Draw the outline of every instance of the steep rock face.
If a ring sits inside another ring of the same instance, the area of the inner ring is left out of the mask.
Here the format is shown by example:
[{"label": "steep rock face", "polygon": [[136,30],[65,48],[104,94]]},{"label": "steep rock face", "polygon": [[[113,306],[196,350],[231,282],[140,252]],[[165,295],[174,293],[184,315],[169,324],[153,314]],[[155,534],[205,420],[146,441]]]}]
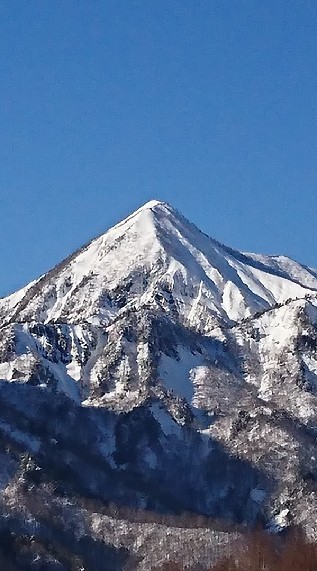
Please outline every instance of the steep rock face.
[{"label": "steep rock face", "polygon": [[260,519],[273,528],[293,522],[303,524],[311,537],[317,534],[316,526],[317,333],[317,272],[286,258],[242,254],[207,237],[165,203],[152,201],[21,291],[0,300],[0,390],[1,476],[3,497],[8,507],[16,494],[22,505],[33,486],[54,486],[54,495],[85,497],[163,512],[193,511],[232,522],[253,522]]}]

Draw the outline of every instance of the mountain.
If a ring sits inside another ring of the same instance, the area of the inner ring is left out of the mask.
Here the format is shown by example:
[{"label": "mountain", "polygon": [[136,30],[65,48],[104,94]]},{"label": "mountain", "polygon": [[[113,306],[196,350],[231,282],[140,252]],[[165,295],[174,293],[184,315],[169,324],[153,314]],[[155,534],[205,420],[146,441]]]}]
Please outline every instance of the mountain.
[{"label": "mountain", "polygon": [[204,333],[213,329],[215,322],[224,323],[236,321],[291,298],[302,298],[310,290],[317,291],[317,273],[285,257],[268,257],[243,254],[233,250],[206,236],[168,205],[157,201],[151,201],[103,235],[92,241],[38,280],[19,292],[3,300],[0,306],[4,322],[25,321],[79,323],[86,321],[101,326],[107,326],[126,309],[136,310],[145,307],[164,310],[171,314],[176,310],[178,318],[189,327],[196,327],[203,320]]},{"label": "mountain", "polygon": [[[89,551],[92,559],[84,562],[84,569],[121,569],[126,557],[131,568],[146,568],[143,540],[126,542],[108,533],[107,565],[97,564],[99,550],[104,549],[105,529],[109,528],[109,514],[102,515],[108,504],[159,514],[179,514],[189,512],[219,519],[226,525],[262,523],[273,531],[295,524],[303,526],[309,538],[317,539],[316,461],[317,397],[317,272],[286,257],[240,253],[208,237],[165,202],[151,201],[120,223],[67,258],[48,273],[16,293],[0,300],[0,470],[2,513],[0,529],[32,537],[51,546],[46,556],[68,569],[60,554],[66,549],[75,550],[79,559]],[[65,534],[71,522],[77,537]],[[46,518],[45,510],[54,514],[53,523]],[[80,541],[87,542],[86,552]]]}]

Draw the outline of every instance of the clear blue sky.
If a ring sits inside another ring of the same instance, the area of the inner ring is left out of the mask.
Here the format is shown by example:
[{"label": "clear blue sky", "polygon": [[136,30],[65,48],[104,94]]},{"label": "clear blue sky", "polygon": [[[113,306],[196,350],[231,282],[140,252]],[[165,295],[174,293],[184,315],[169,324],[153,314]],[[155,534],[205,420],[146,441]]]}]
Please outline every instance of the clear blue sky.
[{"label": "clear blue sky", "polygon": [[210,235],[236,248],[266,253],[283,253],[312,266],[317,266],[316,237],[317,181],[317,5],[315,0],[32,0],[0,0],[0,151],[1,155],[0,186],[1,212],[0,295],[6,294],[38,276],[88,240],[106,229],[148,200],[154,198],[168,201]]}]

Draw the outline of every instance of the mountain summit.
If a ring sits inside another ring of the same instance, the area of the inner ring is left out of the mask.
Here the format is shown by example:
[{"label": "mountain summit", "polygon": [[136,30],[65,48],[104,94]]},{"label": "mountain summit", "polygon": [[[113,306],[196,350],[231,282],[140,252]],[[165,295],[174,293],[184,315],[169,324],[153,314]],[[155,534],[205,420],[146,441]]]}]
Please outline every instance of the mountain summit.
[{"label": "mountain summit", "polygon": [[[241,253],[208,237],[168,204],[152,200],[105,233],[90,242],[39,279],[0,301],[0,426],[2,447],[0,454],[4,519],[16,527],[20,511],[28,516],[19,523],[22,534],[45,533],[54,537],[54,529],[43,523],[43,515],[30,500],[35,484],[68,528],[65,500],[72,505],[73,525],[80,521],[87,535],[102,540],[103,506],[110,502],[154,511],[179,513],[185,510],[251,526],[259,520],[271,529],[280,529],[294,523],[302,526],[311,538],[317,539],[317,272],[285,257]],[[98,502],[99,516],[82,507],[88,497]]]},{"label": "mountain summit", "polygon": [[30,286],[0,302],[0,312],[5,320],[41,321],[46,323],[57,321],[77,323],[83,320],[106,326],[125,309],[149,306],[161,308],[175,316],[191,327],[203,327],[205,331],[211,331],[217,323],[231,323],[291,298],[301,298],[311,291],[317,291],[317,274],[287,258],[249,255],[233,250],[206,236],[168,204],[154,200],[149,202],[104,234],[93,240]]}]

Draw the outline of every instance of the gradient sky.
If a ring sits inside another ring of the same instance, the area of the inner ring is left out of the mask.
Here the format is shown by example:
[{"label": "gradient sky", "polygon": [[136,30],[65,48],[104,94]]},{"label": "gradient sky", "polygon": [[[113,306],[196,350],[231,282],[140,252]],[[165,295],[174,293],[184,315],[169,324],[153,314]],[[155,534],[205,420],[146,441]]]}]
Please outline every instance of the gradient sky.
[{"label": "gradient sky", "polygon": [[315,0],[90,0],[0,0],[0,210],[1,214],[0,295],[4,295],[37,277],[91,238],[105,230],[145,202],[153,198],[168,201],[207,233],[228,245],[242,250],[275,254],[282,253],[317,268],[316,236],[317,181],[317,5]]}]

